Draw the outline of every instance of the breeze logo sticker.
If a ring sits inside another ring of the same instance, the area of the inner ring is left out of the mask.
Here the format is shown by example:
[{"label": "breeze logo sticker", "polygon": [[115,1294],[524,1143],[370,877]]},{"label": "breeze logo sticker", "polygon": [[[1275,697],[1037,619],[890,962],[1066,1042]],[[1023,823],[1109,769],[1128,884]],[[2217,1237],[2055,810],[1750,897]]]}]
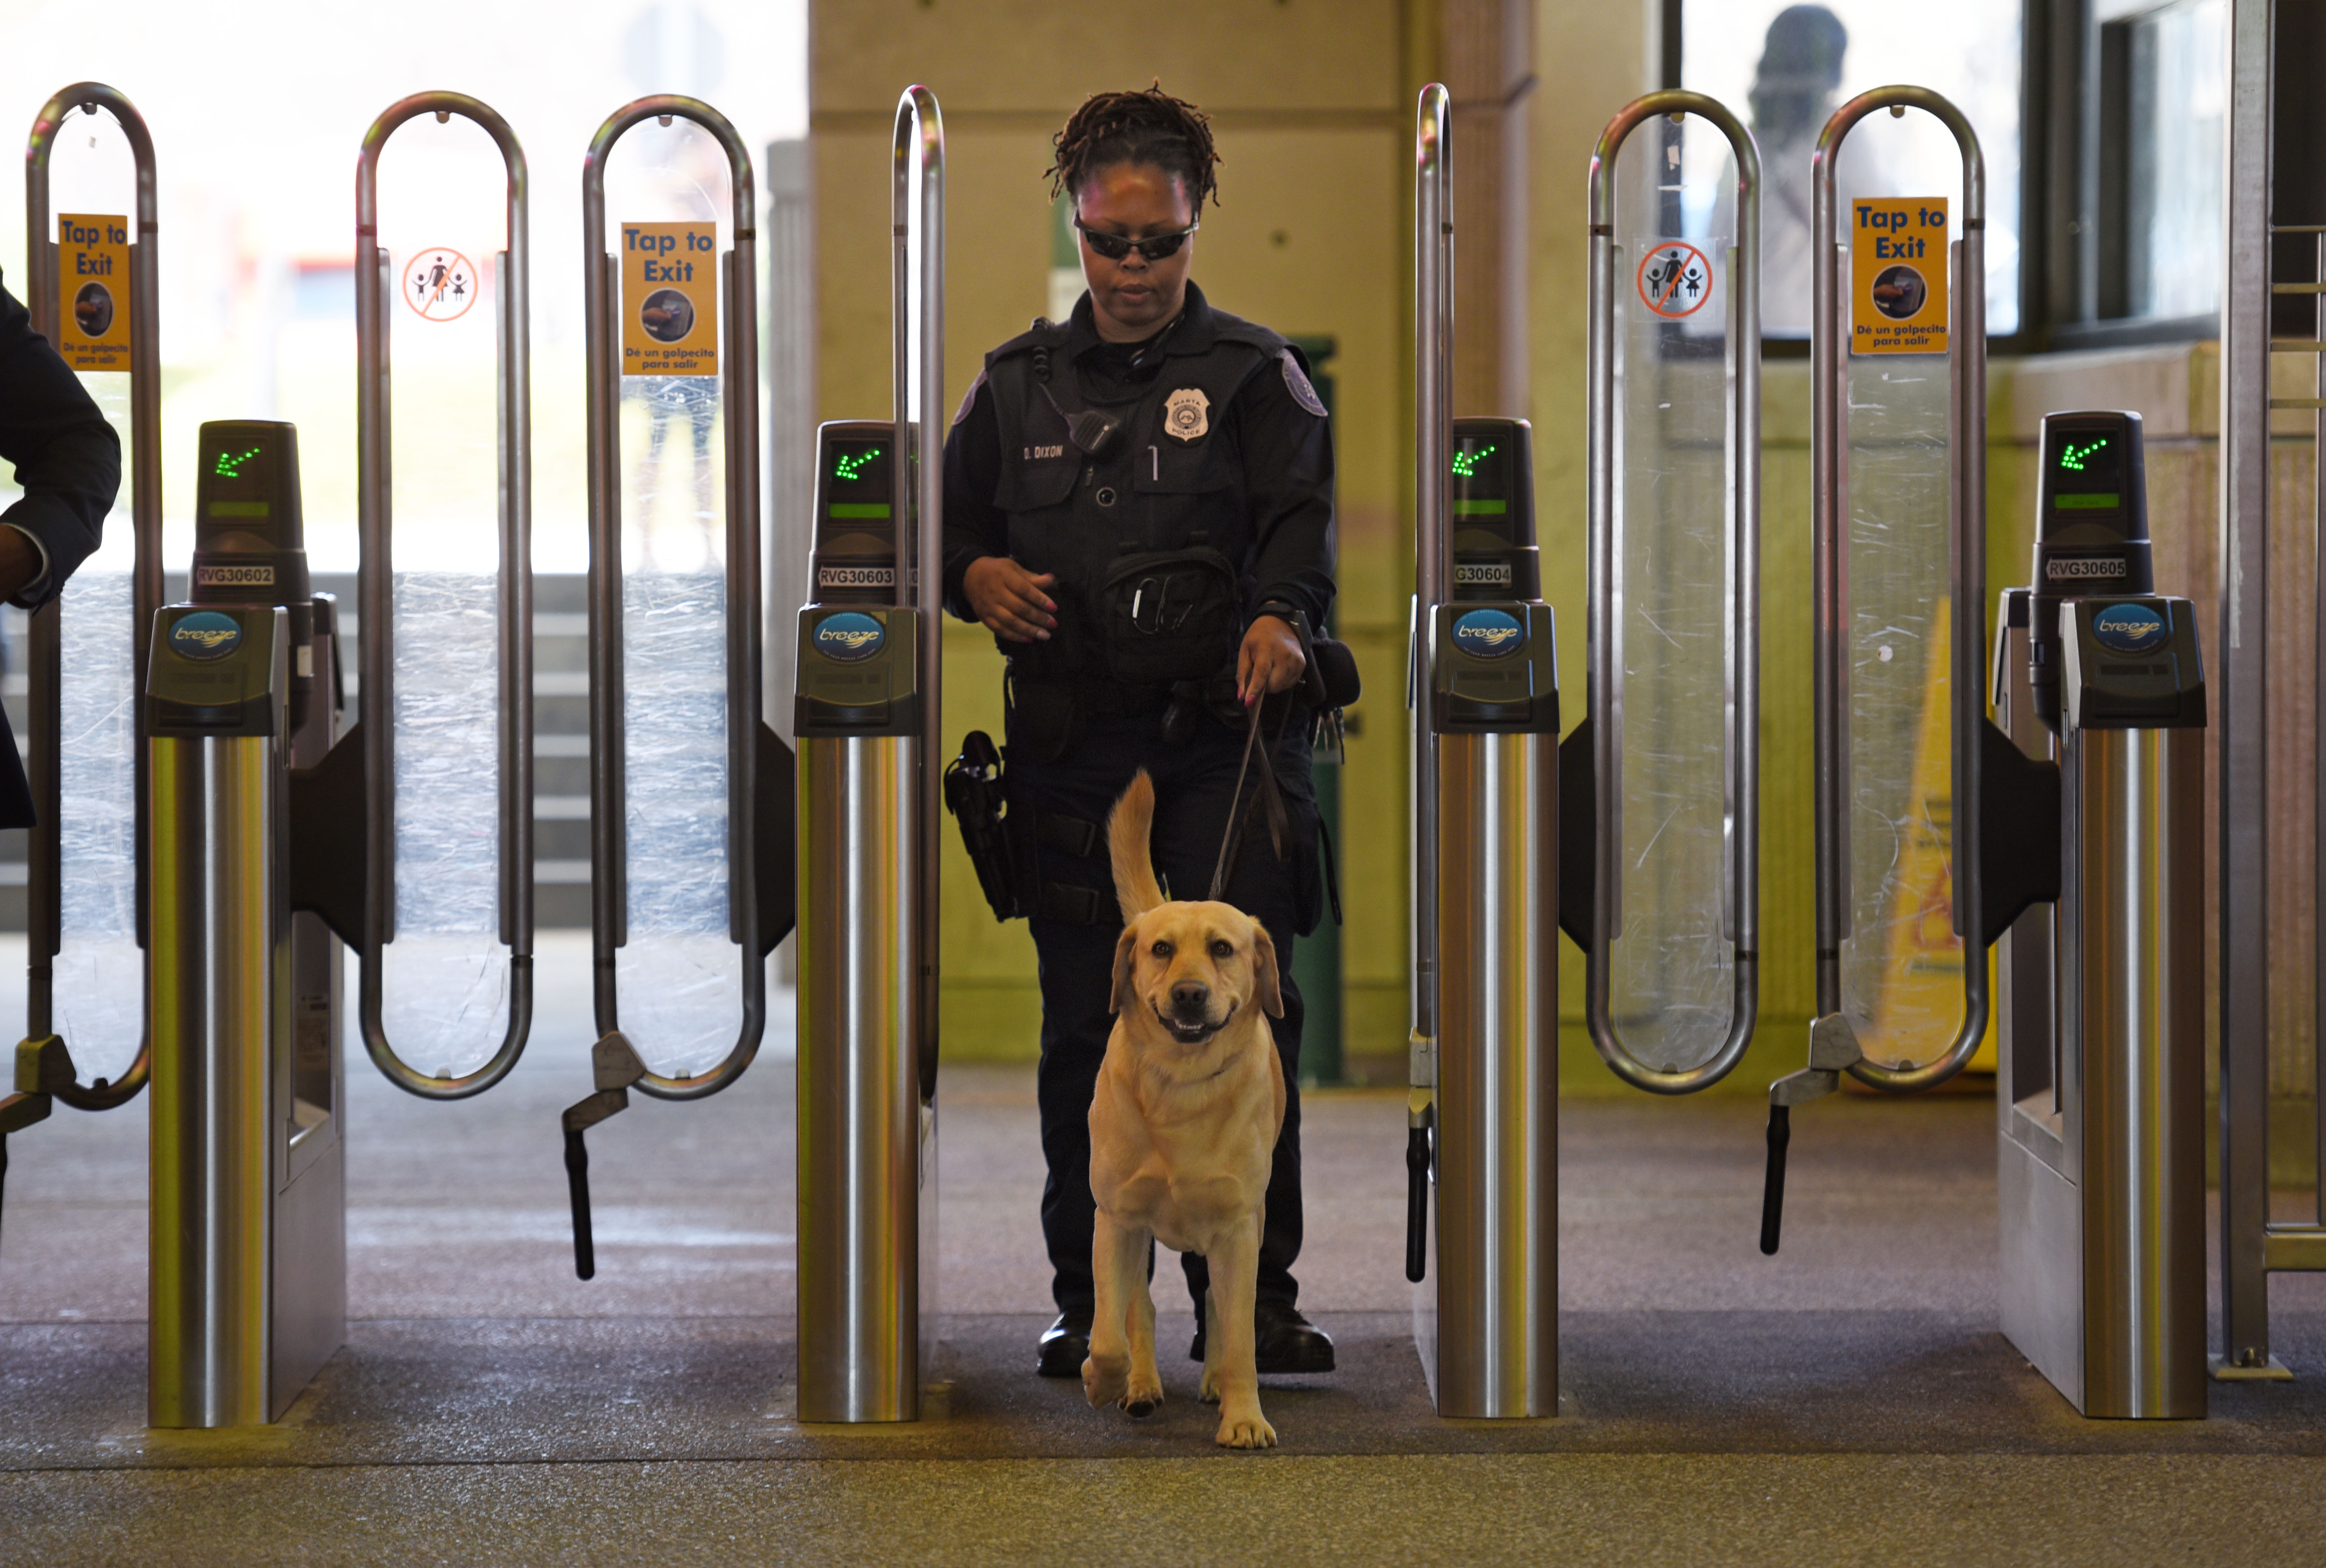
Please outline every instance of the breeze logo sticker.
[{"label": "breeze logo sticker", "polygon": [[2156,609],[2141,603],[2122,603],[2107,607],[2096,614],[2091,624],[2095,639],[2113,652],[2130,655],[2150,652],[2166,640],[2170,632],[2169,623]]},{"label": "breeze logo sticker", "polygon": [[1164,423],[1166,433],[1183,443],[1192,443],[1204,437],[1208,432],[1208,397],[1201,388],[1181,388],[1172,392],[1166,399]]},{"label": "breeze logo sticker", "polygon": [[622,374],[643,376],[716,376],[719,372],[719,257],[715,223],[669,222],[622,224],[619,254],[623,346]]},{"label": "breeze logo sticker", "polygon": [[870,657],[879,651],[885,640],[885,629],[879,620],[861,612],[849,611],[829,616],[816,625],[814,634],[814,646],[823,656],[842,662],[851,662]]},{"label": "breeze logo sticker", "polygon": [[1851,353],[1946,353],[1949,344],[1949,201],[1944,198],[1886,198],[1855,200],[1849,238],[1852,282]]},{"label": "breeze logo sticker", "polygon": [[205,662],[220,658],[232,652],[242,639],[242,628],[236,619],[218,611],[205,610],[184,616],[172,627],[168,641],[175,653],[191,659]]},{"label": "breeze logo sticker", "polygon": [[1500,610],[1483,609],[1470,611],[1456,621],[1452,635],[1457,649],[1475,657],[1494,658],[1517,651],[1524,643],[1524,629],[1515,618]]},{"label": "breeze logo sticker", "polygon": [[131,369],[132,322],[129,274],[130,260],[128,219],[117,215],[60,214],[58,218],[59,352],[75,370],[126,371]]}]

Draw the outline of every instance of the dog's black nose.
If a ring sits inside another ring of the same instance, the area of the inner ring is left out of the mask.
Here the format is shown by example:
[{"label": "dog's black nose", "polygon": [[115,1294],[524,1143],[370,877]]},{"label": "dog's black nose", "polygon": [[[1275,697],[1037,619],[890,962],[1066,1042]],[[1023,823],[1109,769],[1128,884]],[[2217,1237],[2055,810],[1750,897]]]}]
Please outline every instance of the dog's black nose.
[{"label": "dog's black nose", "polygon": [[1201,983],[1182,981],[1172,987],[1171,995],[1175,1010],[1184,1015],[1201,1016],[1207,1008],[1209,994],[1208,987]]}]

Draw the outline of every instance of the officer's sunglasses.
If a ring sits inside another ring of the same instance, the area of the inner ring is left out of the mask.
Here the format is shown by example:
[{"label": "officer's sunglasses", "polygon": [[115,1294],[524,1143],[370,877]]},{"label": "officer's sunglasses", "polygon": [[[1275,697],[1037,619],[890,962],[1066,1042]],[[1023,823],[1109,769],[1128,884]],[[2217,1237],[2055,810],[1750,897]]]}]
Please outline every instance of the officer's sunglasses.
[{"label": "officer's sunglasses", "polygon": [[1122,260],[1134,249],[1149,262],[1158,262],[1177,254],[1187,239],[1201,227],[1199,222],[1181,231],[1148,238],[1135,240],[1091,229],[1076,219],[1075,225],[1093,251],[1103,258],[1112,261]]}]

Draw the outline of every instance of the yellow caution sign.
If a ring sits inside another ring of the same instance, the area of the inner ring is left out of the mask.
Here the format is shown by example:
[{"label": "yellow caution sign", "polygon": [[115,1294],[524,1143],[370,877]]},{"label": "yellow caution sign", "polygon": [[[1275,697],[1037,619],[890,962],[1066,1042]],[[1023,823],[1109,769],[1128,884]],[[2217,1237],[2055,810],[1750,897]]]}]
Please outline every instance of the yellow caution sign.
[{"label": "yellow caution sign", "polygon": [[622,374],[643,376],[716,376],[719,372],[719,258],[716,226],[712,222],[624,223],[619,249],[623,349]]},{"label": "yellow caution sign", "polygon": [[[1884,1061],[1933,1059],[1953,1043],[1964,1004],[1963,941],[1956,934],[1952,882],[1953,836],[1952,768],[1949,665],[1950,601],[1941,597],[1934,608],[1928,646],[1938,652],[1928,669],[1911,784],[1912,817],[1905,828],[1887,917],[1887,966],[1865,1046],[1868,1054]],[[1990,1004],[1984,1041],[1968,1066],[1971,1071],[1993,1072],[1996,1061],[1996,1009]]]},{"label": "yellow caution sign", "polygon": [[126,215],[60,214],[58,218],[59,352],[75,370],[125,371],[130,370],[133,321],[130,282],[130,229]]},{"label": "yellow caution sign", "polygon": [[1949,201],[1944,198],[1882,198],[1856,200],[1849,238],[1852,276],[1852,353],[1943,353],[1949,349]]}]

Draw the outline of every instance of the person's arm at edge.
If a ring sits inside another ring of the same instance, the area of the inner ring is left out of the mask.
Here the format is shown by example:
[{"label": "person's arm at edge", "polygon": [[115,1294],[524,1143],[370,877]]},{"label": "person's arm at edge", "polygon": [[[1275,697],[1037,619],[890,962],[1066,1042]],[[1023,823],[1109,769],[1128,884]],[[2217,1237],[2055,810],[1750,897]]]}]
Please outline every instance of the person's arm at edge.
[{"label": "person's arm at edge", "polygon": [[119,438],[75,375],[47,341],[31,328],[29,311],[0,287],[0,457],[13,463],[23,497],[0,516],[0,598],[31,610],[51,600],[101,540],[103,521],[113,504],[122,477]]},{"label": "person's arm at edge", "polygon": [[982,374],[971,386],[948,433],[944,448],[944,604],[947,613],[973,623],[980,619],[965,594],[963,579],[970,565],[979,558],[1008,554],[1008,518],[995,501],[1000,469],[998,421],[991,392]]},{"label": "person's arm at edge", "polygon": [[1240,425],[1254,542],[1251,569],[1261,603],[1282,602],[1304,611],[1313,630],[1321,630],[1335,597],[1334,456],[1329,420],[1309,413],[1296,401],[1276,365],[1255,374],[1232,406]]}]

